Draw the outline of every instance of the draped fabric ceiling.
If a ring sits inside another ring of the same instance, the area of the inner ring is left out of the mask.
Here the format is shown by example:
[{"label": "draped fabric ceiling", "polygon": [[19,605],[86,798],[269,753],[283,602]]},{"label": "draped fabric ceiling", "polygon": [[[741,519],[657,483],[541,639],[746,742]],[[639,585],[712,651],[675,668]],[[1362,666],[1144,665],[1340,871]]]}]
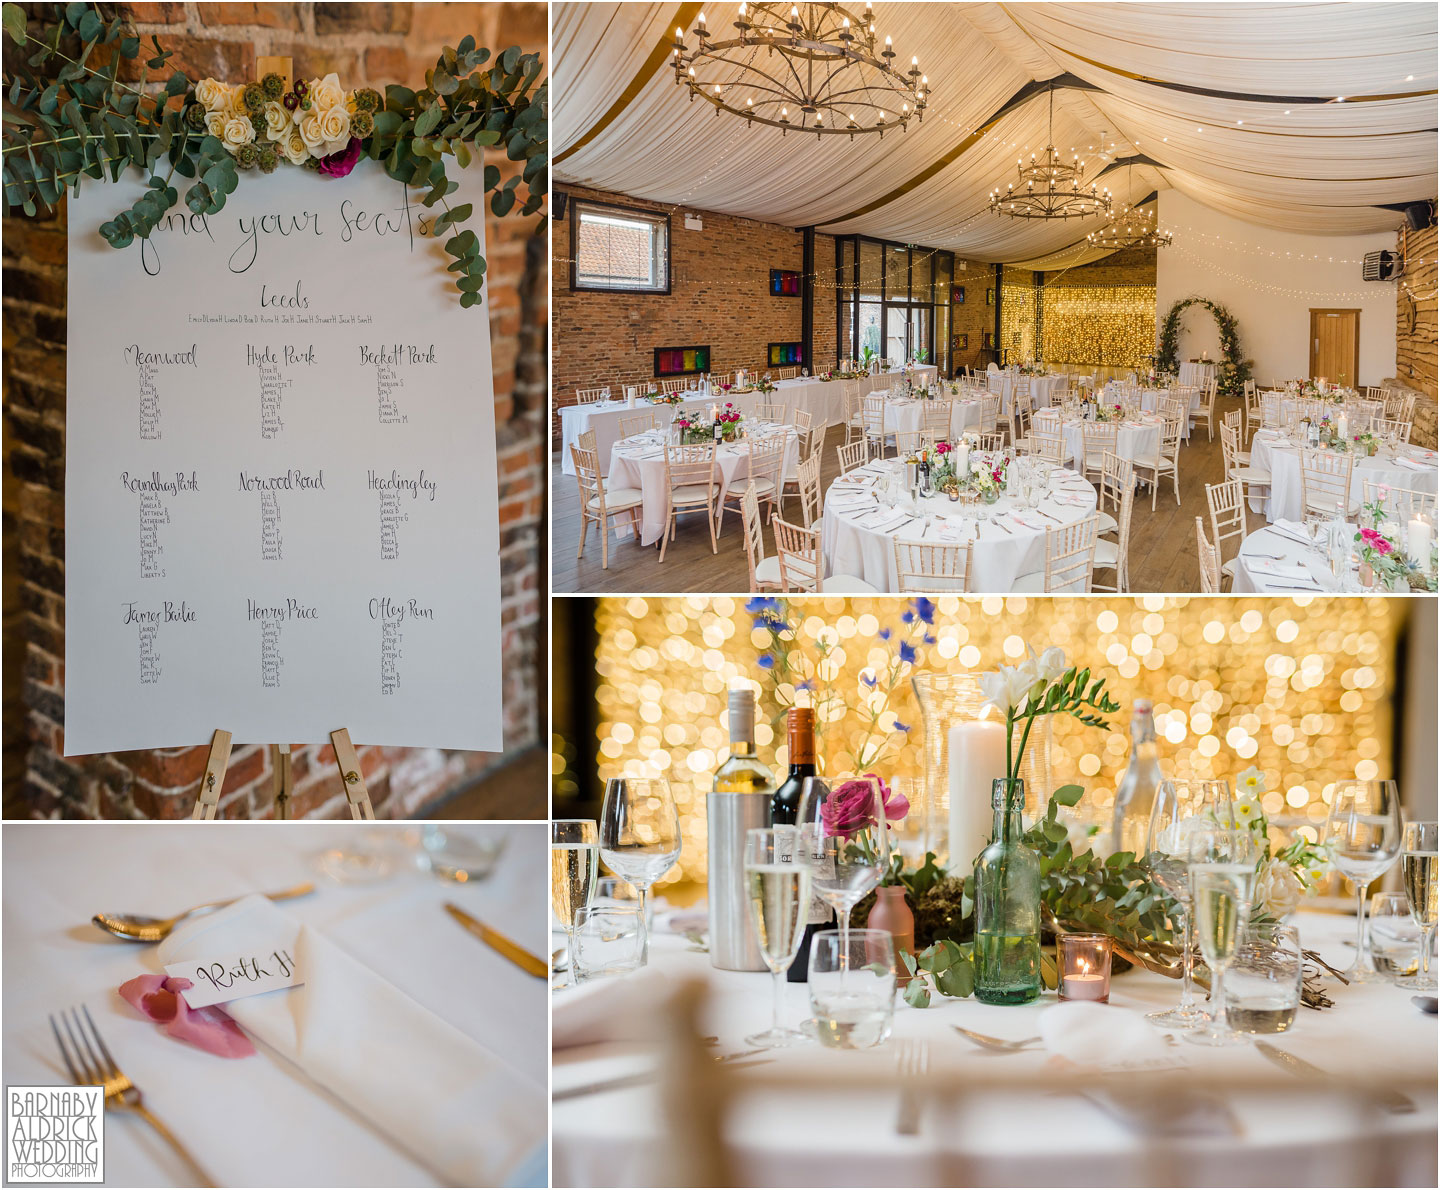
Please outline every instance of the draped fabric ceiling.
[{"label": "draped fabric ceiling", "polygon": [[[1017,157],[1042,150],[1048,140],[1045,80],[1062,79],[1055,92],[1054,142],[1067,159],[1073,148],[1118,201],[1136,202],[1169,186],[1231,216],[1263,226],[1320,234],[1358,234],[1394,229],[1402,216],[1381,206],[1435,198],[1437,6],[1433,3],[1246,3],[924,4],[880,1],[873,8],[878,35],[890,35],[901,61],[916,54],[933,87],[923,124],[877,136],[815,138],[747,123],[687,98],[668,61],[667,46],[678,25],[690,36],[700,4],[559,3],[554,14],[555,170],[556,179],[674,205],[949,249],[971,259],[1055,269],[1104,256],[1082,242],[1103,220],[1032,221],[996,216],[987,209],[989,191],[1014,179]],[[729,31],[739,4],[705,5],[708,28]]]}]

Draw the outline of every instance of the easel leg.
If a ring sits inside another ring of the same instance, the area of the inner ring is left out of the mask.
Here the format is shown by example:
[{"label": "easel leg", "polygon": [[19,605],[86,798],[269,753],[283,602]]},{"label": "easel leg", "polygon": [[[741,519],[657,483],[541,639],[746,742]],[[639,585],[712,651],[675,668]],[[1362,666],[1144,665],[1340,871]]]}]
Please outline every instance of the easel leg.
[{"label": "easel leg", "polygon": [[375,816],[359,760],[347,729],[342,728],[330,734],[333,749],[349,804],[352,820],[374,820]]},{"label": "easel leg", "polygon": [[290,819],[290,799],[293,788],[291,769],[291,744],[279,744],[271,746],[271,757],[274,774],[274,816],[277,821]]},{"label": "easel leg", "polygon": [[214,733],[197,801],[192,813],[192,820],[214,820],[218,809],[218,800],[228,766],[232,744],[232,733],[218,729]]}]

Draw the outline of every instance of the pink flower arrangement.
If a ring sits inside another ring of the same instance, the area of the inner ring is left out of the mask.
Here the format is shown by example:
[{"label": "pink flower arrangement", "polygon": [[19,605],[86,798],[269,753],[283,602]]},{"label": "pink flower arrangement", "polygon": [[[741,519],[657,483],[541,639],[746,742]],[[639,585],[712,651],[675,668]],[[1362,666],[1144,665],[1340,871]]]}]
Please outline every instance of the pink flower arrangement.
[{"label": "pink flower arrangement", "polygon": [[1389,555],[1395,548],[1392,542],[1374,529],[1365,528],[1360,530],[1360,536],[1367,546],[1374,549],[1381,557]]},{"label": "pink flower arrangement", "polygon": [[952,445],[946,441],[941,441],[936,443],[935,447],[936,453],[942,455],[950,453],[953,449]]},{"label": "pink flower arrangement", "polygon": [[347,176],[353,169],[362,155],[362,141],[356,137],[351,137],[347,145],[342,149],[318,160],[318,172],[325,176],[340,178]]},{"label": "pink flower arrangement", "polygon": [[737,423],[742,420],[742,413],[728,401],[723,408],[718,412],[716,420],[721,423],[728,424]]},{"label": "pink flower arrangement", "polygon": [[[872,787],[867,780],[852,779],[841,783],[834,787],[822,807],[822,820],[827,837],[842,835],[849,837],[876,825],[873,809]],[[908,800],[904,795],[893,792],[885,781],[871,772],[864,776],[878,782],[887,821],[896,822],[905,818],[909,810]]]}]

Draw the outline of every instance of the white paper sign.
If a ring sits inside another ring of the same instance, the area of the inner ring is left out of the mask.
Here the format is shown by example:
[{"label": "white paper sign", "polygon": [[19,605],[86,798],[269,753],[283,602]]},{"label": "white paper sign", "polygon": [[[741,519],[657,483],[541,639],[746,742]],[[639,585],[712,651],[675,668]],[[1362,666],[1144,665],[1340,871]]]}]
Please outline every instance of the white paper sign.
[{"label": "white paper sign", "polygon": [[[462,310],[432,210],[368,161],[337,180],[283,164],[273,175],[245,174],[219,215],[196,217],[181,203],[150,239],[117,252],[96,230],[141,195],[140,179],[87,186],[69,205],[69,319],[66,521],[66,754],[203,744],[222,726],[243,742],[321,742],[343,725],[357,743],[499,750],[502,746],[499,543],[488,303]],[[477,166],[448,201],[484,207]]]},{"label": "white paper sign", "polygon": [[185,1002],[192,1010],[248,996],[299,985],[304,982],[292,954],[293,942],[264,952],[188,961],[164,965],[167,976],[189,980],[192,986],[183,991]]}]

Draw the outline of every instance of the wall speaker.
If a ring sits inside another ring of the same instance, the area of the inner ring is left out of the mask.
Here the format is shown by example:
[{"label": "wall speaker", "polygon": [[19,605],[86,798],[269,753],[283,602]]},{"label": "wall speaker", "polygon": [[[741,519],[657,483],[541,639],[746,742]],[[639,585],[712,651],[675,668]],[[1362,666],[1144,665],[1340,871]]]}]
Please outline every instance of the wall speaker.
[{"label": "wall speaker", "polygon": [[1435,224],[1435,204],[1423,201],[1406,205],[1403,212],[1410,230],[1423,230]]},{"label": "wall speaker", "polygon": [[1392,281],[1398,274],[1398,259],[1396,253],[1383,250],[1367,253],[1363,259],[1363,280],[1368,281]]}]

